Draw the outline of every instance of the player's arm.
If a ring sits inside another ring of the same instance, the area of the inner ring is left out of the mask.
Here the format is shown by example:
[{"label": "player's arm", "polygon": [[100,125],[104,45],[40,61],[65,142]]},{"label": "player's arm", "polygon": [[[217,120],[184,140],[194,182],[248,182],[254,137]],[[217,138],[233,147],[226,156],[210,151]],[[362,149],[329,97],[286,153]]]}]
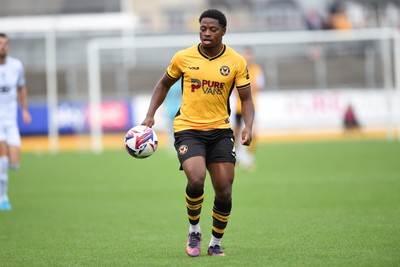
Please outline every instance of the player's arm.
[{"label": "player's arm", "polygon": [[20,105],[22,112],[22,117],[25,124],[29,124],[31,121],[31,116],[28,110],[27,91],[27,90],[26,86],[20,86],[22,87],[18,87],[18,97]]},{"label": "player's arm", "polygon": [[154,117],[157,110],[162,103],[163,103],[170,88],[178,79],[174,79],[166,74],[165,72],[164,74],[158,82],[155,87],[152,95],[148,110],[146,116],[146,117],[142,123],[142,125],[147,125],[145,126],[151,127],[153,126],[155,122]]},{"label": "player's arm", "polygon": [[250,85],[248,87],[241,89],[238,90],[239,97],[241,102],[242,110],[242,118],[244,123],[244,127],[241,133],[241,143],[244,145],[250,145],[252,141],[252,131],[254,119],[255,110],[254,108],[254,104],[252,98]]}]

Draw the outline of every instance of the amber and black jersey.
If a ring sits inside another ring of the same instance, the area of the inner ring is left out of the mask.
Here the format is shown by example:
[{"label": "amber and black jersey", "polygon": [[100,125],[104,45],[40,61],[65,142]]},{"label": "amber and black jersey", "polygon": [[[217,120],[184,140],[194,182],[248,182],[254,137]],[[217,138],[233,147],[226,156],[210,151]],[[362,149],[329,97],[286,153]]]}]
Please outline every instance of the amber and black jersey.
[{"label": "amber and black jersey", "polygon": [[231,127],[229,118],[230,114],[229,98],[232,92],[235,87],[239,90],[250,87],[250,81],[246,62],[244,58],[234,50],[228,46],[224,45],[221,53],[214,57],[210,58],[201,51],[201,44],[198,44],[184,50],[177,52],[171,61],[166,72],[168,76],[174,79],[182,77],[182,103],[180,108],[174,121],[174,132],[178,132],[184,130],[202,130],[223,129]]}]

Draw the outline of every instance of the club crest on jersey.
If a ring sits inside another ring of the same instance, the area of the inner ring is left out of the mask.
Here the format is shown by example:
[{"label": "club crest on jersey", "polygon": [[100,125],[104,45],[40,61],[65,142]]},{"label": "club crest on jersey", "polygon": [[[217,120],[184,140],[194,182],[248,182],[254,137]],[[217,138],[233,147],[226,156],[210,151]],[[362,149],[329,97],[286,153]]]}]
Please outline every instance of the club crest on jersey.
[{"label": "club crest on jersey", "polygon": [[228,66],[222,66],[220,69],[220,73],[224,76],[226,76],[230,74],[230,70]]},{"label": "club crest on jersey", "polygon": [[187,153],[188,149],[188,146],[186,145],[181,145],[178,149],[178,151],[179,155],[183,155]]}]

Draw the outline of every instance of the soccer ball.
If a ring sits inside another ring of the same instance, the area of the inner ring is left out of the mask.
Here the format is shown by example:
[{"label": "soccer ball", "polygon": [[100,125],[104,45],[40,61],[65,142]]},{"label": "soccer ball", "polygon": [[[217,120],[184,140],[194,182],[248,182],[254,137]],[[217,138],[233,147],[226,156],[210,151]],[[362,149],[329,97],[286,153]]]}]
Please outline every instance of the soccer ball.
[{"label": "soccer ball", "polygon": [[135,126],[128,130],[125,136],[125,147],[128,153],[133,157],[141,159],[146,158],[152,155],[156,150],[158,146],[158,138],[154,130],[148,127],[143,125],[138,125],[140,126]]}]

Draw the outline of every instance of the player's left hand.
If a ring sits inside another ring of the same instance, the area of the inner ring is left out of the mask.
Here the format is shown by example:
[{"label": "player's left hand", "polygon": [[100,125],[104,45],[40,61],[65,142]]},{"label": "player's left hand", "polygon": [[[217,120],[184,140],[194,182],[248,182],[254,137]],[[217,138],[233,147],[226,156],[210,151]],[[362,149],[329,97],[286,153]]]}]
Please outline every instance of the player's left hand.
[{"label": "player's left hand", "polygon": [[242,145],[249,146],[251,144],[252,140],[252,130],[249,128],[248,127],[244,127],[243,131],[242,129],[241,137],[241,141]]},{"label": "player's left hand", "polygon": [[22,111],[23,122],[26,124],[30,124],[32,119],[30,114],[29,111],[25,110]]}]

